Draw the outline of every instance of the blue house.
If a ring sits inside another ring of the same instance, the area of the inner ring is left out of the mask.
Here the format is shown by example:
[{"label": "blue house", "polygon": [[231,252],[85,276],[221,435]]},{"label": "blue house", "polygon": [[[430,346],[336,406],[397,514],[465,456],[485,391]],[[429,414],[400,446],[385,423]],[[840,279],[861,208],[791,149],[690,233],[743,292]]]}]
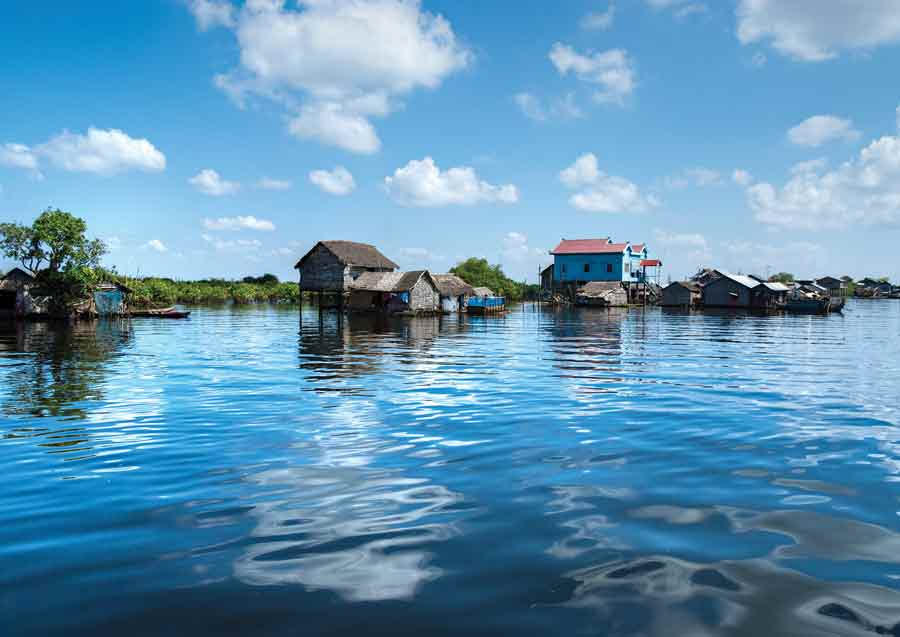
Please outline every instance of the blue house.
[{"label": "blue house", "polygon": [[641,272],[641,261],[647,259],[648,253],[646,244],[615,243],[609,238],[603,239],[585,239],[569,240],[563,239],[551,253],[554,257],[553,275],[554,283],[559,284],[574,283],[578,284],[594,281],[636,282],[640,280]]}]

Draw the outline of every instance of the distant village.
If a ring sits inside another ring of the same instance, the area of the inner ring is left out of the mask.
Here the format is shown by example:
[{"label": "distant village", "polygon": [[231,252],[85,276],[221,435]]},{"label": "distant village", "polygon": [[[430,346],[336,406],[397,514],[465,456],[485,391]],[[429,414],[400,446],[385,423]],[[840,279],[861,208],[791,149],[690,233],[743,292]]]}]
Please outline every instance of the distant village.
[{"label": "distant village", "polygon": [[[656,305],[672,308],[726,308],[750,310],[824,313],[841,310],[846,297],[900,299],[900,288],[885,280],[827,276],[809,280],[775,280],[710,268],[702,269],[689,279],[661,285],[662,260],[652,257],[647,244],[600,239],[564,239],[550,252],[554,262],[540,272],[540,293],[532,300],[554,306],[625,307],[635,305]],[[318,241],[294,266],[299,274],[299,296],[312,297],[320,308],[329,306],[348,311],[367,311],[398,315],[468,312],[473,313],[498,313],[506,310],[507,300],[490,288],[476,286],[454,273],[431,273],[426,269],[403,271],[373,245],[345,240]],[[47,313],[48,298],[28,273],[16,267],[0,278],[0,317],[39,317]],[[92,294],[82,302],[83,312],[91,316],[112,316],[132,314],[128,307],[129,288],[118,281],[95,286]],[[139,314],[180,318],[190,314],[167,307],[163,310],[145,310]]]}]

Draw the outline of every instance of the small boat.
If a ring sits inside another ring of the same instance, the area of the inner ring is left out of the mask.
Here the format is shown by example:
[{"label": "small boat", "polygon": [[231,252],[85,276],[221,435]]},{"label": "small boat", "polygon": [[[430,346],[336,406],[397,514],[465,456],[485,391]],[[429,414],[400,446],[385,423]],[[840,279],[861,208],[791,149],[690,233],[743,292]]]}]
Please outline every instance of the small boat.
[{"label": "small boat", "polygon": [[129,313],[133,317],[148,317],[159,318],[180,319],[189,317],[191,313],[190,311],[178,311],[174,306],[172,307],[157,309],[133,310]]},{"label": "small boat", "polygon": [[828,297],[816,298],[810,298],[796,297],[788,300],[785,306],[785,310],[792,313],[813,314],[826,314],[830,312],[841,312],[845,302],[843,298],[839,298],[833,299]]}]

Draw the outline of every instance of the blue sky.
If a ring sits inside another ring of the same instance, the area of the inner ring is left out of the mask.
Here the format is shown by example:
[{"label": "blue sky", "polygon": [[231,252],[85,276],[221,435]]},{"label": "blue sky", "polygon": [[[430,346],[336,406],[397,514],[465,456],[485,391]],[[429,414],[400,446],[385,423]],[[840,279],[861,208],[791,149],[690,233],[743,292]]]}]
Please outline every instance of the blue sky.
[{"label": "blue sky", "polygon": [[443,271],[467,256],[484,256],[517,278],[534,278],[559,238],[603,237],[647,243],[674,279],[707,265],[745,272],[790,271],[798,275],[900,275],[895,252],[900,228],[900,5],[893,0],[829,0],[702,2],[691,0],[643,0],[500,3],[378,0],[286,2],[274,0],[163,0],[134,3],[10,3],[0,27],[0,83],[0,219],[29,222],[48,205],[76,213],[111,247],[106,262],[129,274],[156,274],[186,278],[271,273],[293,279],[292,264],[320,238],[372,242],[404,267]]}]

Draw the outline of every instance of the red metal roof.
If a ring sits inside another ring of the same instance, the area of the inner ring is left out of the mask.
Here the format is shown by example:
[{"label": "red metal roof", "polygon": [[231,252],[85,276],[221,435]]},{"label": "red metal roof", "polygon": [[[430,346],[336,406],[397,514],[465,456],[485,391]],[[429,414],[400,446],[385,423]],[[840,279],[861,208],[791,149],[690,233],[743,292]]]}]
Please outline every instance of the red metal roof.
[{"label": "red metal roof", "polygon": [[633,244],[632,247],[632,252],[635,253],[640,253],[644,250],[645,246],[645,244]]},{"label": "red metal roof", "polygon": [[579,239],[577,240],[562,240],[556,248],[550,253],[554,255],[576,254],[623,253],[629,244],[627,242],[621,243],[609,243],[607,239]]},{"label": "red metal roof", "polygon": [[639,262],[640,267],[658,267],[662,266],[662,261],[658,259],[644,259]]}]

